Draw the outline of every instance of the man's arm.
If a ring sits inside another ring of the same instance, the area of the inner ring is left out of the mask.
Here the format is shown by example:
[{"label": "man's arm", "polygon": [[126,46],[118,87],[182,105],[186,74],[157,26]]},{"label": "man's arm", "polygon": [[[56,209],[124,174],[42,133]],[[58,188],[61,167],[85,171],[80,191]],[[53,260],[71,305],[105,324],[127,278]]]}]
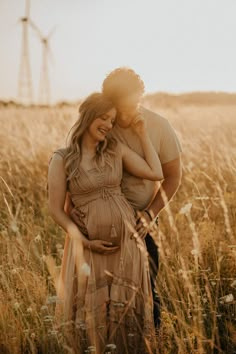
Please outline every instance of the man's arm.
[{"label": "man's arm", "polygon": [[151,214],[155,216],[157,216],[160,212],[171,199],[177,191],[179,187],[181,182],[182,172],[181,162],[181,158],[180,157],[176,159],[166,163],[162,165],[164,180],[154,199],[148,209]]},{"label": "man's arm", "polygon": [[146,212],[145,211],[139,212],[138,221],[136,226],[136,230],[141,238],[143,238],[146,236],[147,232],[146,226],[151,222],[149,215],[153,217],[153,218],[157,216],[160,212],[168,203],[177,191],[179,187],[181,181],[182,173],[181,159],[180,157],[176,159],[162,165],[164,180],[154,199]]}]

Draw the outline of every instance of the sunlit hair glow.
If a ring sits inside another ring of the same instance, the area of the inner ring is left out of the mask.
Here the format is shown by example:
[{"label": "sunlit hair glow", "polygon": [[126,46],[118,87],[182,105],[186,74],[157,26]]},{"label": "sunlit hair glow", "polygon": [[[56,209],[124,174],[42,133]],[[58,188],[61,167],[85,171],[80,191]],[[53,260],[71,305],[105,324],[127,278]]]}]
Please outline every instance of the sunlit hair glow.
[{"label": "sunlit hair glow", "polygon": [[133,70],[129,68],[125,67],[121,67],[116,69],[109,73],[103,82],[102,89],[103,94],[111,100],[115,104],[119,102],[119,99],[126,98],[133,95],[139,95],[140,97],[143,95],[145,87],[143,82],[138,74]]},{"label": "sunlit hair glow", "polygon": [[[112,102],[101,93],[93,93],[85,99],[82,103],[79,108],[79,117],[71,129],[68,136],[67,150],[65,158],[65,167],[68,181],[70,180],[78,175],[79,171],[79,167],[81,159],[81,147],[82,139],[83,135],[88,128],[95,119],[110,111],[114,106]],[[106,137],[104,141],[98,143],[95,159],[95,163],[98,168],[102,166],[106,163],[111,165],[110,161],[111,155],[114,155],[114,148],[116,145],[117,141],[113,138]]]}]

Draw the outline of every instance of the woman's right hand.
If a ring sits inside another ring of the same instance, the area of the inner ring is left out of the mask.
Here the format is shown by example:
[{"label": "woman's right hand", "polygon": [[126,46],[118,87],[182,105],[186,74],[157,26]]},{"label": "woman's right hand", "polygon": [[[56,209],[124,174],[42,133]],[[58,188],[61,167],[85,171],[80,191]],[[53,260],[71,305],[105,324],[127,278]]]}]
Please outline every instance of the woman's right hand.
[{"label": "woman's right hand", "polygon": [[88,240],[85,247],[89,248],[93,252],[99,253],[102,254],[110,254],[116,252],[119,248],[119,246],[112,246],[112,243],[110,242],[105,241],[101,240]]}]

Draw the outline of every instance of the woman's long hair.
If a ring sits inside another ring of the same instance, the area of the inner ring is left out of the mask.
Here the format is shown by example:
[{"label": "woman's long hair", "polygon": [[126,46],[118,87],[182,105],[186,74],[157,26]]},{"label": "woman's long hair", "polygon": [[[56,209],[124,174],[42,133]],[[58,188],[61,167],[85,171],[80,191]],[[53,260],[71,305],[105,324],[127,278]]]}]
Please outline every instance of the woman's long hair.
[{"label": "woman's long hair", "polygon": [[[85,99],[82,103],[79,108],[79,117],[78,119],[71,129],[68,136],[68,140],[65,159],[65,167],[68,181],[77,176],[79,172],[79,167],[81,159],[81,146],[83,134],[84,134],[94,120],[99,117],[106,113],[114,107],[113,103],[101,93],[93,93]],[[115,139],[110,137],[106,137],[104,141],[98,143],[95,159],[95,163],[98,168],[102,166],[106,163],[111,165],[110,160],[111,156],[115,154],[114,149],[117,143]]]}]

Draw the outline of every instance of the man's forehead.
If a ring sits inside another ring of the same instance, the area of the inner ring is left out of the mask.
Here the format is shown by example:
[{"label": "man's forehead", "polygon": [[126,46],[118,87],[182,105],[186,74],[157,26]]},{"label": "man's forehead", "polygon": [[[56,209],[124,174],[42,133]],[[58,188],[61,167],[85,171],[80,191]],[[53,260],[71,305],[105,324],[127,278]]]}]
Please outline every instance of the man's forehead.
[{"label": "man's forehead", "polygon": [[136,93],[131,95],[120,97],[118,101],[118,104],[122,104],[122,105],[135,103],[140,100],[140,95]]}]

